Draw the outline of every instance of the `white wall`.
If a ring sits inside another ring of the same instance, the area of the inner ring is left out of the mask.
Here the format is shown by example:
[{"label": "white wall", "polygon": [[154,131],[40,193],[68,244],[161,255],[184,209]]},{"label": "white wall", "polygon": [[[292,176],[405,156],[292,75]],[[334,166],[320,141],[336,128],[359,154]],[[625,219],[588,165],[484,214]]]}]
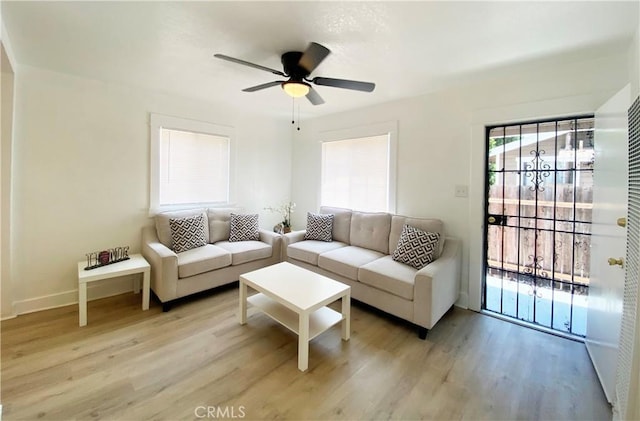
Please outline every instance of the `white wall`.
[{"label": "white wall", "polygon": [[14,91],[14,72],[4,47],[4,43],[0,43],[0,53],[2,57],[0,96],[1,103],[0,107],[1,113],[0,119],[1,133],[0,156],[0,172],[1,176],[0,195],[0,283],[1,298],[0,317],[5,318],[13,316],[13,303],[10,271],[11,241],[10,243],[11,177],[12,131]]},{"label": "white wall", "polygon": [[[317,139],[320,132],[371,124],[392,120],[398,120],[398,166],[397,213],[413,216],[436,217],[444,220],[448,234],[462,238],[464,244],[463,281],[459,304],[479,310],[479,290],[482,249],[482,229],[484,206],[484,125],[488,124],[590,112],[628,82],[627,53],[619,52],[606,57],[575,62],[552,61],[537,65],[520,66],[514,71],[496,71],[500,76],[492,80],[483,80],[475,84],[341,114],[318,118],[308,122],[308,129],[297,134],[293,143],[293,176],[292,199],[300,205],[294,217],[294,228],[304,227],[306,211],[318,209],[320,145]],[[469,198],[454,198],[454,185],[469,185]]]},{"label": "white wall", "polygon": [[[12,276],[18,286],[13,292],[17,314],[77,302],[76,262],[84,259],[84,253],[116,246],[130,245],[133,253],[140,251],[140,227],[152,223],[148,216],[149,198],[149,112],[182,117],[235,127],[237,147],[237,203],[249,211],[261,211],[261,226],[269,228],[277,222],[277,215],[262,212],[263,206],[273,206],[289,198],[291,174],[290,157],[291,128],[285,122],[232,110],[222,104],[205,103],[24,66],[16,74],[16,92],[13,182],[14,193],[12,231],[14,237]],[[124,278],[118,282],[98,285],[89,294],[89,298],[131,289],[131,279]]]},{"label": "white wall", "polygon": [[628,62],[629,82],[631,86],[631,95],[634,100],[640,93],[640,30],[636,31],[634,39],[629,48],[628,58]]},{"label": "white wall", "polygon": [[[136,252],[140,246],[140,227],[151,222],[147,216],[149,159],[148,112],[154,112],[235,126],[238,144],[237,202],[249,210],[261,212],[261,225],[268,229],[278,222],[278,215],[262,212],[264,206],[275,206],[290,198],[299,205],[293,216],[294,228],[304,227],[306,211],[318,209],[320,132],[398,120],[398,164],[397,213],[409,215],[443,218],[449,233],[464,240],[464,267],[461,305],[477,309],[481,266],[484,170],[484,125],[591,111],[629,81],[630,63],[636,63],[629,52],[578,62],[549,61],[541,65],[519,66],[516,71],[496,70],[496,79],[350,112],[305,121],[300,132],[292,131],[289,121],[242,113],[220,104],[201,102],[23,66],[16,74],[16,108],[13,170],[12,275],[17,314],[77,301],[75,262],[83,259],[85,252],[126,244]],[[97,284],[89,297],[131,289],[130,280],[125,278],[114,290]],[[469,185],[470,198],[454,198],[454,185]]]}]

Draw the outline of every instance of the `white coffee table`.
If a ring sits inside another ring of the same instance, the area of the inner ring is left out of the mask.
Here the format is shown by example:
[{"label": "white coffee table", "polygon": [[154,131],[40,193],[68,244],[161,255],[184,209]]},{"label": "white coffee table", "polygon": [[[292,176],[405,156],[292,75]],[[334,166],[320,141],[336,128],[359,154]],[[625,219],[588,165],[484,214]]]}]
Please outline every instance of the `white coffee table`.
[{"label": "white coffee table", "polygon": [[[143,273],[142,302],[142,310],[149,310],[150,282],[150,265],[141,254],[132,254],[130,259],[89,270],[83,270],[87,265],[86,261],[78,262],[78,272],[79,298],[78,302],[79,308],[79,326],[85,326],[87,323],[87,284],[90,282],[133,274]],[[140,284],[137,278],[134,282],[134,292],[138,293],[140,289]]]},{"label": "white coffee table", "polygon": [[[308,364],[309,341],[342,321],[342,339],[346,341],[350,339],[350,286],[344,284],[289,263],[284,262],[243,274],[239,278],[239,290],[240,324],[244,325],[247,321],[247,303],[251,304],[298,335],[298,369],[306,372]],[[341,298],[341,314],[325,306]],[[247,297],[247,285],[260,293]]]}]

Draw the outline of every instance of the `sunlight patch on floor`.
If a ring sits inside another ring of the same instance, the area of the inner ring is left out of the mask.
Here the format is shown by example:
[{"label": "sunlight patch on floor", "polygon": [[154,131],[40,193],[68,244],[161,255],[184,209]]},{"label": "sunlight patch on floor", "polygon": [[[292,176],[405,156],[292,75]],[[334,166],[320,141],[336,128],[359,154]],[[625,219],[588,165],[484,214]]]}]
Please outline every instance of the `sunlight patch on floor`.
[{"label": "sunlight patch on floor", "polygon": [[[486,309],[492,311],[564,332],[582,336],[586,335],[587,301],[588,295],[573,294],[569,292],[547,288],[538,287],[534,298],[533,287],[525,283],[494,277],[487,275],[486,280]],[[502,309],[500,305],[501,297],[502,288]]]}]

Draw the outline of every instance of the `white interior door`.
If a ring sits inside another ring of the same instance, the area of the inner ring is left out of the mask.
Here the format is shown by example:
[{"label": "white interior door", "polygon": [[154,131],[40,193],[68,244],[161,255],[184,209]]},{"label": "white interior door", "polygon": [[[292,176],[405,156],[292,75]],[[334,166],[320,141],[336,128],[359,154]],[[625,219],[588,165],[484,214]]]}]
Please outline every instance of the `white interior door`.
[{"label": "white interior door", "polygon": [[609,259],[624,259],[626,246],[626,229],[617,223],[619,218],[627,218],[628,156],[628,134],[627,113],[630,103],[630,89],[628,85],[598,109],[595,115],[595,137],[594,144],[595,154],[593,190],[593,206],[591,252],[591,274],[588,300],[586,346],[606,395],[609,402],[615,406],[616,365],[623,307],[624,287],[624,267],[617,264],[610,265]]}]

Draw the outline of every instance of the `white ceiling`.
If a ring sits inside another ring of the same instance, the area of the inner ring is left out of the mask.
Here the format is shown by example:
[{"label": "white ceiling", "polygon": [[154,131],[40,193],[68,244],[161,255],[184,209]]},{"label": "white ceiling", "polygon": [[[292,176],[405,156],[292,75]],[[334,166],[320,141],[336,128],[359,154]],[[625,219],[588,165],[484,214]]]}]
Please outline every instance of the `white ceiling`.
[{"label": "white ceiling", "polygon": [[320,86],[317,90],[327,103],[315,107],[305,100],[299,101],[302,114],[310,116],[328,114],[424,93],[485,77],[497,70],[547,59],[581,59],[627,49],[638,27],[638,2],[576,2],[178,2],[15,2],[2,0],[2,15],[18,63],[195,98],[286,115],[291,112],[291,100],[278,86],[254,93],[243,93],[240,89],[280,79],[270,73],[216,59],[213,53],[220,53],[281,70],[280,55],[290,50],[303,51],[311,40],[326,45],[333,53],[310,75],[370,81],[378,85],[372,94]]}]

